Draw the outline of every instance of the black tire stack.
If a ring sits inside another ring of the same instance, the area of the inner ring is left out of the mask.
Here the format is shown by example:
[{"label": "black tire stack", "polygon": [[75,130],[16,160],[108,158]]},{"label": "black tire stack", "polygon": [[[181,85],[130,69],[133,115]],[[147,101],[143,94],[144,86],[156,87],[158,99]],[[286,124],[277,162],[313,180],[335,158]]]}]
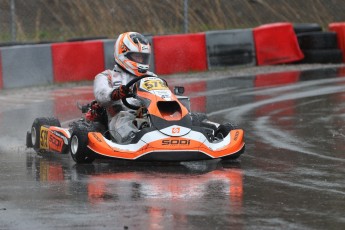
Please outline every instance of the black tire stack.
[{"label": "black tire stack", "polygon": [[304,59],[299,62],[301,63],[342,63],[342,51],[338,48],[337,41],[337,34],[334,32],[323,31],[320,25],[312,23],[300,24],[294,24],[294,28],[298,41],[300,47],[304,55]]}]

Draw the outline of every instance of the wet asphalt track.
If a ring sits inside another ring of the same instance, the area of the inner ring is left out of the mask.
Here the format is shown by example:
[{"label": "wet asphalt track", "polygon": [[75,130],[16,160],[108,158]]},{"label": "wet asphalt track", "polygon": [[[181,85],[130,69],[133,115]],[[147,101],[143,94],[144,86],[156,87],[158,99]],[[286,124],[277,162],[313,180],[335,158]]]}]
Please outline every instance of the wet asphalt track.
[{"label": "wet asphalt track", "polygon": [[[69,155],[37,155],[34,151],[25,148],[25,133],[30,127],[34,118],[40,116],[57,116],[65,126],[80,115],[75,105],[76,101],[83,103],[93,98],[90,86],[75,86],[71,89],[60,88],[54,89],[45,88],[5,91],[0,93],[0,129],[2,133],[0,140],[0,229],[282,229],[345,229],[345,73],[344,69],[328,69],[315,71],[266,74],[238,78],[223,76],[217,79],[189,80],[185,83],[186,95],[191,95],[192,109],[207,113],[212,120],[219,122],[233,122],[246,131],[246,151],[237,162],[210,161],[175,164],[158,164],[97,161],[90,165],[75,165]],[[175,85],[177,81],[171,81],[170,85]]]}]

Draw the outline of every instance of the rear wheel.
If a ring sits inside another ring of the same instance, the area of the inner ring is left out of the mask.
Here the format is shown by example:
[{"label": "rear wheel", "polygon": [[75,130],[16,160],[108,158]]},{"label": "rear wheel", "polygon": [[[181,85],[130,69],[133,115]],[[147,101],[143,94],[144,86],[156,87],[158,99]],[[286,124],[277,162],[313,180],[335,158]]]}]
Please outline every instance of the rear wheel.
[{"label": "rear wheel", "polygon": [[36,150],[38,150],[40,147],[40,142],[41,132],[40,134],[41,126],[47,125],[45,126],[52,126],[61,127],[59,120],[53,117],[42,117],[40,118],[36,118],[33,123],[31,129],[31,138],[29,137],[27,137],[27,144],[26,142],[27,147],[32,147]]},{"label": "rear wheel", "polygon": [[70,152],[73,160],[77,163],[90,163],[94,161],[95,157],[93,156],[93,152],[87,147],[88,143],[88,134],[89,130],[85,127],[80,125],[76,125],[78,126],[73,127],[73,132],[71,136],[70,145]]}]

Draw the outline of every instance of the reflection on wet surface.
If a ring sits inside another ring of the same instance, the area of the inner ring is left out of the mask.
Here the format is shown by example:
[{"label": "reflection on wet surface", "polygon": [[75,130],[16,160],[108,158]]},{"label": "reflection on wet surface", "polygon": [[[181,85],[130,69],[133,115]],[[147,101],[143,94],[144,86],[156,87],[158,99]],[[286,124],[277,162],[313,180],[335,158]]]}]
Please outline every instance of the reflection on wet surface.
[{"label": "reflection on wet surface", "polygon": [[[215,219],[223,224],[231,224],[242,227],[243,201],[243,174],[239,162],[226,163],[216,160],[196,162],[166,163],[133,162],[121,161],[102,161],[89,165],[71,165],[66,156],[54,157],[40,157],[34,154],[28,154],[26,163],[27,174],[40,184],[38,194],[54,199],[49,201],[44,199],[43,204],[53,202],[54,206],[59,209],[65,207],[69,212],[81,208],[86,212],[94,213],[95,209],[107,214],[100,220],[83,220],[93,226],[104,223],[108,225],[112,223],[112,218],[116,218],[118,223],[144,229],[186,228],[186,227],[206,229],[211,228],[215,224],[209,222],[205,215]],[[40,216],[53,215],[55,210],[39,210]],[[65,203],[60,201],[76,202],[75,207],[69,209]],[[35,197],[39,203],[42,197]],[[42,213],[47,211],[52,213]]]},{"label": "reflection on wet surface", "polygon": [[39,155],[24,147],[25,134],[36,116],[57,116],[65,126],[72,120],[79,117],[80,113],[75,106],[77,102],[84,103],[93,99],[91,86],[81,86],[65,89],[46,90],[25,93],[25,102],[18,100],[20,95],[0,95],[0,100],[9,105],[0,109],[0,129],[8,131],[0,139],[0,179],[2,183],[0,190],[0,229],[53,228],[95,229],[100,227],[115,229],[222,229],[226,226],[233,229],[342,229],[345,225],[345,187],[344,183],[345,163],[345,69],[320,69],[316,71],[277,73],[243,77],[223,77],[210,79],[188,79],[185,85],[181,79],[177,84],[172,80],[168,85],[184,85],[192,102],[192,110],[208,113],[210,119],[221,123],[232,122],[245,130],[247,152],[234,162],[210,161],[167,164],[137,163],[122,161],[96,161],[91,165],[75,165],[68,155]]}]

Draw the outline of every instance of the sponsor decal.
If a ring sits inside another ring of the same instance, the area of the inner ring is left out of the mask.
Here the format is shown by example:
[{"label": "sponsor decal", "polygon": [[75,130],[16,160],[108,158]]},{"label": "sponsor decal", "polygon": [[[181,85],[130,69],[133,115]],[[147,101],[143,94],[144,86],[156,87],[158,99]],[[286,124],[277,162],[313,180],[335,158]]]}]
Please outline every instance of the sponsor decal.
[{"label": "sponsor decal", "polygon": [[49,133],[48,137],[49,145],[49,149],[59,152],[63,151],[62,150],[63,144],[63,139],[59,137],[54,135],[53,133]]},{"label": "sponsor decal", "polygon": [[234,138],[234,139],[236,142],[239,136],[239,131],[236,131]]},{"label": "sponsor decal", "polygon": [[180,133],[180,127],[173,127],[172,129],[172,133],[175,134]]},{"label": "sponsor decal", "polygon": [[48,147],[48,137],[49,129],[45,127],[41,126],[40,131],[40,149],[48,149],[49,145]]},{"label": "sponsor decal", "polygon": [[68,142],[67,138],[63,135],[56,131],[52,131],[53,134],[61,138],[61,140],[62,138],[64,142],[67,146]]},{"label": "sponsor decal", "polygon": [[190,145],[190,140],[162,140],[162,145]]},{"label": "sponsor decal", "polygon": [[163,99],[171,101],[171,94],[170,90],[155,90],[155,94]]},{"label": "sponsor decal", "polygon": [[100,139],[96,133],[92,133],[93,137],[99,142],[102,142],[102,140]]}]

